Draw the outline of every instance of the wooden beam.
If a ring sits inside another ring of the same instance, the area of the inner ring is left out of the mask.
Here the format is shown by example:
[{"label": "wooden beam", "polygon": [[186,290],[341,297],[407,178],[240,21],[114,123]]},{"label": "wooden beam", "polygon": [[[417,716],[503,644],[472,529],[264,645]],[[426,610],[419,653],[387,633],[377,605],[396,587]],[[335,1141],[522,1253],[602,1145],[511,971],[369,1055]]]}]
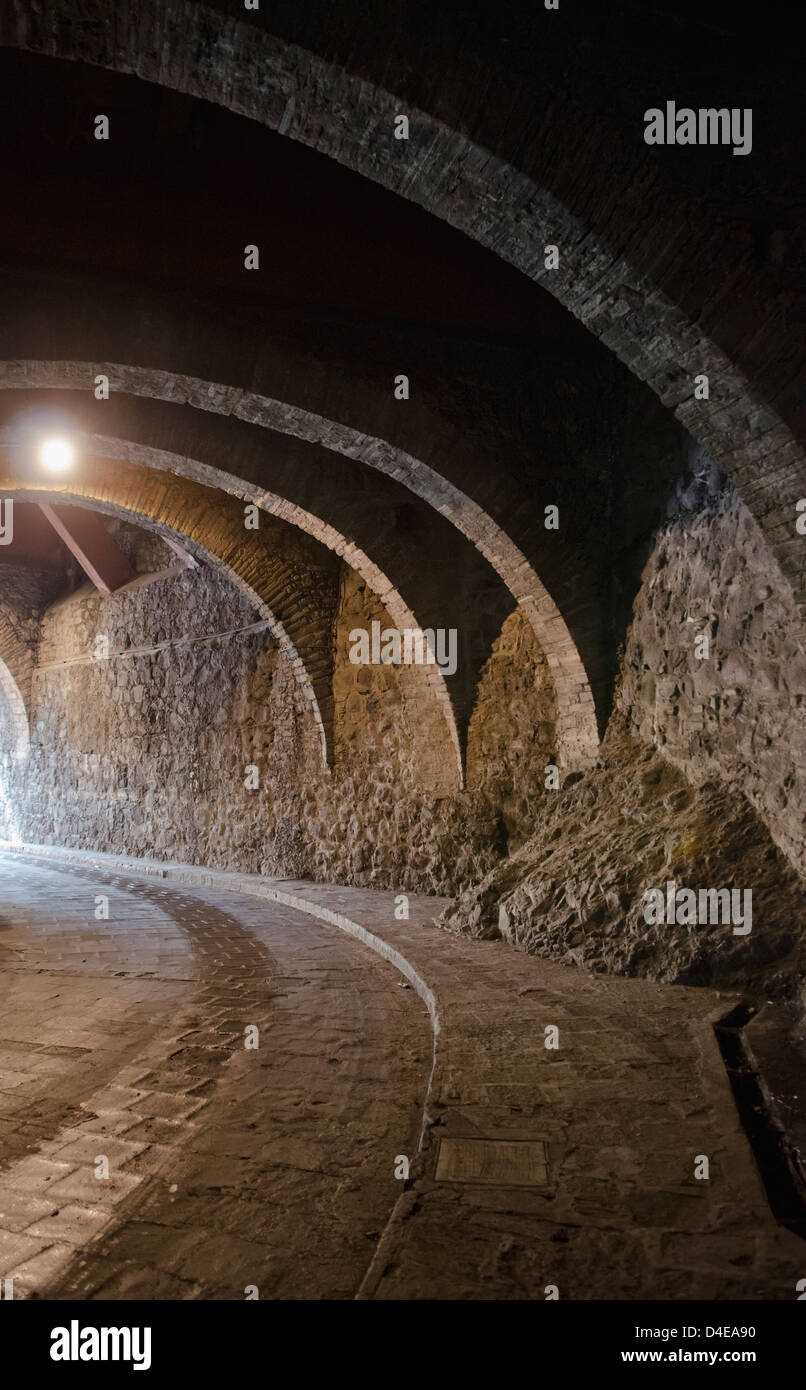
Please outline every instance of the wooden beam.
[{"label": "wooden beam", "polygon": [[98,514],[85,509],[74,507],[58,507],[39,503],[40,510],[77,560],[90,580],[102,594],[108,595],[137,577],[129,562],[104,528]]}]

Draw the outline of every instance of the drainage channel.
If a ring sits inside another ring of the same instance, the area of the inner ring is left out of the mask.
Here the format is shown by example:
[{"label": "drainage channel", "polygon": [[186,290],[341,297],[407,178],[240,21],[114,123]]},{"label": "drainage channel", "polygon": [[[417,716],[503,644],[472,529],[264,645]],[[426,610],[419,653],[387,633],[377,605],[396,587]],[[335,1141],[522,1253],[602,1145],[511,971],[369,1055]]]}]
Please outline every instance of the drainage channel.
[{"label": "drainage channel", "polygon": [[786,1132],[778,1121],[763,1079],[753,1064],[742,1031],[757,1012],[752,1005],[740,1004],[713,1026],[731,1085],[735,1102],[765,1188],[770,1207],[776,1219],[801,1238],[806,1239],[806,1177]]}]

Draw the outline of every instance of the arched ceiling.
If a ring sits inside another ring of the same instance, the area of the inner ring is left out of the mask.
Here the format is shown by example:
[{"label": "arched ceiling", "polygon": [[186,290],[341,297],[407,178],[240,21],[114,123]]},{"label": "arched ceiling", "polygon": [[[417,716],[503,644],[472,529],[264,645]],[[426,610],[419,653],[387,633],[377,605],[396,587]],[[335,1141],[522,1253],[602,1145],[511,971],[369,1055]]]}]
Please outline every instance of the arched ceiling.
[{"label": "arched ceiling", "polygon": [[82,459],[80,478],[58,481],[26,478],[24,468],[17,473],[6,468],[0,484],[4,496],[43,500],[78,498],[145,522],[164,532],[182,535],[236,583],[255,603],[292,666],[303,699],[310,702],[321,735],[324,761],[330,761],[332,744],[332,682],[330,630],[336,598],[336,575],[332,566],[313,573],[291,538],[285,536],[283,522],[269,521],[263,529],[248,535],[244,531],[242,510],[230,498],[222,498],[210,489],[142,468],[134,468],[116,460],[112,470],[103,460]]},{"label": "arched ceiling", "polygon": [[[148,450],[142,452],[148,463],[134,464],[124,457],[106,458],[84,452],[70,478],[38,477],[12,431],[0,437],[0,490],[6,498],[43,501],[80,500],[82,504],[138,521],[161,534],[178,536],[223,573],[255,604],[291,665],[300,691],[301,709],[309,708],[319,729],[324,765],[333,764],[333,621],[337,600],[338,560],[297,516],[293,521],[267,505],[267,497],[249,493],[264,511],[257,530],[244,528],[244,508],[231,495],[174,474],[174,470],[154,470]],[[441,732],[431,741],[444,746],[444,755],[436,766],[418,765],[419,780],[432,792],[443,795],[463,786],[463,768],[454,710],[439,666],[413,667],[407,674],[419,701],[419,718],[425,724],[436,724]],[[416,620],[382,575],[371,570],[363,577],[391,613],[396,612],[402,626],[417,627]],[[353,557],[343,539],[339,551],[348,563]],[[30,654],[26,653],[27,680],[30,685]]]},{"label": "arched ceiling", "polygon": [[[262,506],[289,519],[346,557],[380,595],[389,593],[389,579],[379,581],[367,556],[381,539],[388,572],[414,611],[422,615],[419,626],[455,627],[468,637],[461,606],[453,607],[428,553],[437,553],[452,565],[457,599],[464,601],[468,587],[478,595],[489,589],[485,571],[456,541],[452,527],[468,539],[500,577],[515,600],[521,605],[548,659],[557,690],[561,714],[559,732],[563,762],[589,758],[596,746],[596,725],[589,681],[573,637],[592,646],[577,609],[571,631],[533,566],[494,517],[433,468],[396,446],[283,401],[193,378],[114,363],[42,363],[29,361],[2,364],[6,390],[17,387],[25,402],[37,401],[30,388],[66,387],[85,394],[73,415],[88,433],[93,427],[104,433],[91,436],[93,449],[134,458],[208,481],[238,496],[259,499]],[[441,527],[421,508],[415,526],[398,487],[376,487],[376,507],[368,513],[360,468],[329,460],[322,448],[371,468],[411,490],[451,524]],[[502,594],[494,603],[487,594],[484,610],[476,612],[473,630],[474,652],[465,651],[463,665],[476,679],[507,613]],[[236,434],[231,423],[220,422],[217,431],[184,425],[189,416],[175,407],[186,402],[205,412],[243,422],[247,427]],[[473,701],[475,685],[456,680],[450,686],[463,735]],[[86,402],[87,387],[100,372],[109,379],[113,395],[108,403]],[[556,588],[564,582],[556,562],[546,554],[553,533],[538,535],[545,569],[551,565]],[[559,553],[572,581],[583,571],[582,560],[565,551]],[[174,409],[143,411],[141,399],[169,401]],[[411,627],[402,597],[391,598],[397,613]],[[404,530],[379,520],[408,516]],[[8,429],[13,431],[18,398],[12,397]],[[278,445],[275,434],[288,436],[302,443]],[[51,390],[48,398],[71,404],[68,396]],[[172,439],[173,450],[157,449],[161,439]],[[234,448],[238,472],[227,460]],[[137,409],[125,398],[138,397]],[[261,439],[256,430],[271,431]]]},{"label": "arched ceiling", "polygon": [[[748,416],[769,401],[763,456],[768,466],[802,426],[796,370],[802,363],[802,341],[781,294],[769,299],[766,272],[750,246],[726,247],[719,217],[707,211],[701,183],[660,174],[641,136],[648,93],[692,70],[691,86],[719,96],[706,55],[715,43],[744,59],[770,55],[755,22],[744,27],[731,8],[709,31],[699,12],[657,47],[657,17],[634,4],[614,26],[609,10],[582,4],[570,23],[535,6],[508,7],[505,25],[486,4],[470,19],[455,7],[401,6],[370,17],[313,3],[246,12],[240,4],[192,5],[172,0],[144,5],[120,23],[99,0],[85,5],[78,25],[67,0],[34,17],[20,1],[7,8],[2,42],[128,72],[227,106],[326,154],[426,207],[539,280],[652,384],[718,458],[744,444],[748,463],[759,453],[732,431],[760,437]],[[778,34],[773,93],[770,69],[760,65],[756,88],[763,112],[776,119],[790,155],[802,146],[796,66]],[[593,55],[600,75],[609,52],[615,62],[628,55],[631,84],[609,112],[601,81],[587,69]],[[718,409],[695,412],[689,389],[694,361],[718,378]],[[564,267],[549,278],[543,272],[543,246],[551,238],[564,244]],[[412,104],[413,140],[394,140],[394,117],[402,102]],[[733,304],[740,289],[746,330],[737,334]],[[652,187],[655,226],[648,229],[641,214]],[[709,173],[707,192],[736,181]],[[745,198],[759,198],[752,176],[743,175]],[[772,177],[780,182],[782,161],[772,158]],[[698,242],[695,260],[680,239]]]},{"label": "arched ceiling", "polygon": [[[116,15],[89,0],[78,19],[64,2],[39,15],[16,3],[3,12],[2,42],[30,54],[4,54],[18,126],[8,191],[27,189],[28,205],[3,234],[9,313],[3,339],[5,385],[26,389],[81,386],[84,369],[108,366],[122,395],[109,402],[104,429],[90,397],[79,410],[88,433],[125,456],[173,468],[191,458],[242,497],[245,485],[313,516],[331,527],[392,582],[422,625],[454,625],[442,584],[437,607],[428,597],[429,554],[462,578],[452,596],[458,611],[476,605],[475,643],[451,695],[462,739],[477,675],[512,596],[523,605],[552,665],[569,762],[588,760],[597,742],[591,695],[606,718],[614,641],[602,566],[611,538],[596,546],[581,520],[558,538],[539,529],[540,513],[564,485],[585,498],[589,477],[612,466],[610,443],[586,472],[573,447],[533,469],[534,423],[499,385],[540,350],[601,366],[591,334],[616,352],[738,481],[796,587],[803,555],[794,537],[794,504],[806,483],[795,435],[799,357],[788,336],[791,311],[768,262],[739,242],[725,248],[717,199],[729,197],[730,179],[687,183],[645,148],[628,109],[609,111],[600,85],[583,97],[585,64],[600,43],[641,45],[641,35],[610,32],[587,6],[585,34],[566,18],[507,11],[507,25],[523,42],[508,48],[491,6],[460,29],[454,8],[386,7],[381,36],[372,17],[312,4],[245,13],[242,6],[198,6],[159,0]],[[92,142],[87,123],[108,106],[119,143]],[[392,397],[389,377],[399,368],[416,386],[405,408]],[[260,276],[242,270],[244,242],[261,243]],[[418,496],[400,544],[400,485]],[[411,119],[411,139],[394,141],[392,119],[402,106]],[[696,371],[710,373],[711,401],[692,401]],[[41,119],[19,129],[22,87]],[[546,242],[562,247],[558,271],[544,270]],[[658,225],[648,228],[639,213],[651,188]],[[580,80],[557,89],[560,54]],[[500,595],[474,557],[478,551],[502,582]],[[425,343],[438,324],[444,337],[430,361]],[[460,395],[462,420],[451,419],[446,397]],[[138,285],[128,303],[120,279],[128,273]],[[759,192],[740,174],[749,207]],[[226,168],[234,137],[243,157]],[[72,103],[73,121],[65,137],[64,103]],[[608,485],[588,503],[602,511]],[[451,363],[439,381],[435,357]]]}]

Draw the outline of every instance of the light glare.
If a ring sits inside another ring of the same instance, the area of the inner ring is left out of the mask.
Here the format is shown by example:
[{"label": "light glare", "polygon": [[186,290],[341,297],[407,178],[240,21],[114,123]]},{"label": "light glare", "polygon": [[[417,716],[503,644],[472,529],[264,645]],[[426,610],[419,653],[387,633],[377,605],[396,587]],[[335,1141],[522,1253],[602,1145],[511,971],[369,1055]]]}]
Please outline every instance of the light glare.
[{"label": "light glare", "polygon": [[44,441],[41,447],[40,455],[43,465],[50,470],[56,472],[63,471],[70,466],[74,457],[74,450],[72,444],[64,438],[49,438]]}]

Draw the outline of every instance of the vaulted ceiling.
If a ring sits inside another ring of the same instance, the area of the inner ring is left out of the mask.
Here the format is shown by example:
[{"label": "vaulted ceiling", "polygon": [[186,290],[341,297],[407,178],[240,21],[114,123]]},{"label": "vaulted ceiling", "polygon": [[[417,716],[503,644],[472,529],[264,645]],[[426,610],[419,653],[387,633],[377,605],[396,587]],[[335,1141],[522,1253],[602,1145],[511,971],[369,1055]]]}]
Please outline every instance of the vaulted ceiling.
[{"label": "vaulted ceiling", "polygon": [[[23,499],[45,486],[25,448],[25,422],[56,408],[76,435],[80,460],[64,492],[124,508],[132,470],[177,474],[175,507],[130,513],[167,527],[174,539],[198,535],[198,488],[220,533],[204,530],[208,563],[230,564],[229,518],[248,501],[271,513],[309,574],[327,574],[336,555],[362,575],[398,624],[459,628],[460,672],[425,694],[442,708],[459,771],[479,673],[508,614],[520,604],[546,654],[558,694],[560,753],[569,765],[590,760],[609,711],[615,662],[647,539],[663,510],[692,435],[735,477],[797,587],[804,559],[780,510],[806,488],[799,386],[802,262],[789,166],[802,130],[790,118],[796,67],[778,52],[776,85],[758,80],[755,128],[765,163],[726,156],[726,176],[708,174],[698,151],[651,158],[641,138],[642,110],[667,95],[731,103],[710,55],[766,58],[769,37],[746,29],[732,12],[664,22],[665,48],[654,42],[652,7],[584,5],[571,17],[517,5],[500,26],[494,6],[389,5],[377,17],[317,3],[200,6],[154,0],[120,16],[92,0],[75,16],[68,4],[5,7],[0,55],[5,211],[0,237],[0,443],[6,487]],[[319,699],[327,743],[326,652],[295,650]],[[630,84],[609,90],[601,53],[630,55]],[[692,400],[695,372],[711,374],[711,404]],[[645,227],[640,208],[651,186],[658,225]],[[18,540],[33,564],[40,521]],[[409,140],[393,139],[394,116],[409,113]],[[546,271],[546,245],[559,247],[559,268]],[[94,138],[98,114],[108,117],[109,140]],[[245,268],[245,247],[259,247],[259,268]],[[549,507],[559,507],[560,529],[545,526]],[[408,400],[394,390],[407,377]]]}]

